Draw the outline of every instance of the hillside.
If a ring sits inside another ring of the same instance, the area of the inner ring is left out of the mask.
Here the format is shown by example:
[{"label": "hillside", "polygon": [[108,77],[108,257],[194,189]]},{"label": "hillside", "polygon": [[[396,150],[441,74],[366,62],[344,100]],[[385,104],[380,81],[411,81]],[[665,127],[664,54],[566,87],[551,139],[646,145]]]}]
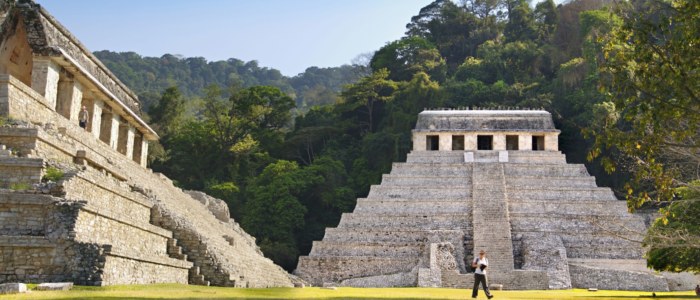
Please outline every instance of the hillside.
[{"label": "hillside", "polygon": [[337,98],[337,94],[343,86],[354,82],[368,72],[367,68],[355,65],[346,65],[329,68],[308,67],[305,72],[292,77],[283,76],[279,70],[259,66],[257,61],[243,61],[233,58],[223,61],[208,61],[201,57],[182,57],[170,54],[166,54],[160,57],[145,57],[133,52],[113,52],[105,50],[93,53],[128,86],[138,94],[146,109],[152,105],[168,87],[176,86],[185,97],[203,96],[203,91],[207,86],[216,85],[225,89],[233,85],[247,87],[262,85],[276,87],[295,99],[297,108],[304,111],[315,105],[332,104]]}]

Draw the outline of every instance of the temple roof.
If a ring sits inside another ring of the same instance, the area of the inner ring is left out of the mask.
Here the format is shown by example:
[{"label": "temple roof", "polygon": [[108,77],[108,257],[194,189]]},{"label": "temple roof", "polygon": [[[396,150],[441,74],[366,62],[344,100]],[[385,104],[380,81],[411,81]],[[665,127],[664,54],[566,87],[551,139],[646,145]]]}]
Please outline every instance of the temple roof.
[{"label": "temple roof", "polygon": [[86,77],[118,104],[117,108],[124,111],[128,118],[133,118],[145,135],[151,139],[157,139],[158,135],[139,117],[140,103],[136,94],[123,83],[101,62],[72,34],[42,7],[30,0],[11,0],[0,4],[0,22],[2,26],[0,30],[0,41],[4,40],[7,36],[12,34],[15,29],[17,21],[21,19],[27,31],[27,40],[34,56],[40,56],[51,57],[58,60],[65,67]]},{"label": "temple roof", "polygon": [[432,132],[447,131],[472,131],[487,132],[491,131],[526,132],[558,132],[553,123],[551,115],[549,112],[542,110],[425,110],[419,114],[414,131],[428,131]]}]

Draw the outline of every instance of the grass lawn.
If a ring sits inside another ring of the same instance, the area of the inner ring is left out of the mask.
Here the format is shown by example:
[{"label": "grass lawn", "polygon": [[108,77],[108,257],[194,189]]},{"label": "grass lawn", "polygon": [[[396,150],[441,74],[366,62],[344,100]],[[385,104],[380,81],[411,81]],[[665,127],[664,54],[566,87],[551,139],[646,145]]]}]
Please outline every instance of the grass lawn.
[{"label": "grass lawn", "polygon": [[[196,286],[192,285],[160,284],[156,285],[132,285],[124,286],[92,287],[76,286],[72,291],[62,292],[32,291],[26,294],[2,295],[0,299],[175,299],[471,299],[471,290],[438,288],[339,288],[332,290],[317,288],[284,288],[250,289]],[[609,299],[637,299],[641,298],[652,299],[697,299],[693,291],[681,292],[662,292],[656,293],[656,298],[652,298],[651,292],[629,291],[602,291],[592,292],[578,289],[574,290],[525,291],[494,291],[494,299],[596,299],[600,300]],[[486,299],[482,290],[478,299]]]}]

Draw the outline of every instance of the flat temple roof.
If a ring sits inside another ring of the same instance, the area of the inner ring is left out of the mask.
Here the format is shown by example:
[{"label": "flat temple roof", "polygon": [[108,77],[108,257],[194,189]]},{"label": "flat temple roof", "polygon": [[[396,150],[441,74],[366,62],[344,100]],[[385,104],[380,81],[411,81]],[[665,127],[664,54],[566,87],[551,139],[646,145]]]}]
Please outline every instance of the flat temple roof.
[{"label": "flat temple roof", "polygon": [[504,131],[527,132],[558,132],[553,123],[552,118],[550,113],[544,110],[425,110],[419,114],[414,131],[429,131],[433,132],[440,131]]}]

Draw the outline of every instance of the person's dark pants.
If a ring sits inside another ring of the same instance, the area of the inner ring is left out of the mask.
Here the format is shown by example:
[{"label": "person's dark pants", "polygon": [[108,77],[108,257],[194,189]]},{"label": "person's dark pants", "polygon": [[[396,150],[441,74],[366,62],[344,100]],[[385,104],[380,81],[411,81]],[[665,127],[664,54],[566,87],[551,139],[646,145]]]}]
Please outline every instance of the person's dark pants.
[{"label": "person's dark pants", "polygon": [[79,126],[82,128],[86,128],[87,122],[83,121],[79,121]]},{"label": "person's dark pants", "polygon": [[472,293],[472,297],[474,298],[478,296],[478,286],[480,282],[484,291],[487,297],[491,297],[491,294],[488,288],[487,280],[485,275],[481,274],[476,274],[475,272],[474,284]]}]

